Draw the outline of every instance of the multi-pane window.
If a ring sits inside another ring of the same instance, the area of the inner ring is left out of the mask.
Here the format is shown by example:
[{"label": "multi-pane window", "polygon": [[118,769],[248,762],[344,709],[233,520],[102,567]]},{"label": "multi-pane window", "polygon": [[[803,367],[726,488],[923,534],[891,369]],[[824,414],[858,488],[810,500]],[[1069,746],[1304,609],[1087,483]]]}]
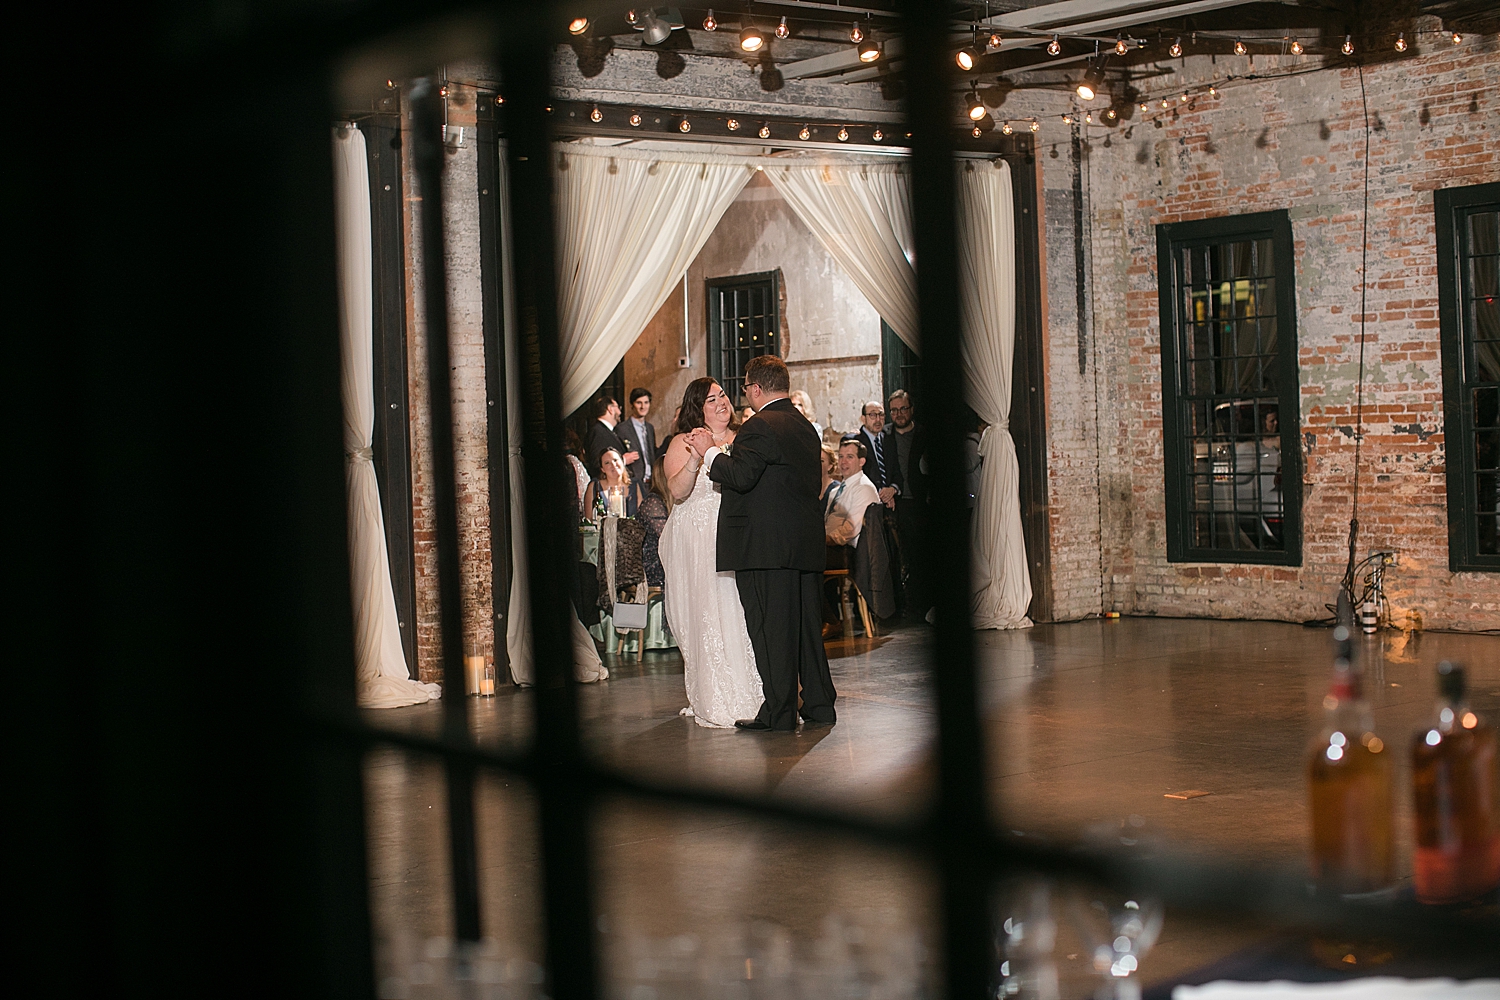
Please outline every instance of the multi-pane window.
[{"label": "multi-pane window", "polygon": [[1254,562],[1292,564],[1300,563],[1300,513],[1295,328],[1290,224],[1284,211],[1157,226],[1162,333],[1163,415],[1169,558],[1174,561]]},{"label": "multi-pane window", "polygon": [[921,359],[895,332],[886,322],[882,319],[882,377],[884,396],[888,404],[891,393],[899,389],[904,389],[910,394],[915,404],[921,405]]},{"label": "multi-pane window", "polygon": [[1437,191],[1435,197],[1443,368],[1450,563],[1452,570],[1500,570],[1500,183]]},{"label": "multi-pane window", "polygon": [[753,357],[764,355],[780,355],[779,332],[780,323],[777,272],[773,271],[710,280],[706,283],[709,310],[708,337],[709,374],[718,381],[737,408],[746,405],[743,382],[745,365]]}]

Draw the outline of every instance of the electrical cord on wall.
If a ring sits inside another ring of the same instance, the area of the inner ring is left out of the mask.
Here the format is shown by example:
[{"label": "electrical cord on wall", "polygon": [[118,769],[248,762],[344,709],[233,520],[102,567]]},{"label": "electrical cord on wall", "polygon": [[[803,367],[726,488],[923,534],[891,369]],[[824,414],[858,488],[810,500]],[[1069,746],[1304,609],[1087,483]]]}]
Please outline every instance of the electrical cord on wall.
[{"label": "electrical cord on wall", "polygon": [[1356,67],[1360,86],[1364,130],[1363,189],[1361,263],[1361,294],[1356,406],[1355,445],[1351,514],[1348,537],[1348,559],[1341,585],[1351,604],[1355,602],[1356,551],[1359,525],[1360,477],[1363,431],[1363,391],[1365,372],[1365,349],[1367,316],[1366,299],[1369,281],[1367,270],[1370,131],[1368,110],[1362,65]]}]

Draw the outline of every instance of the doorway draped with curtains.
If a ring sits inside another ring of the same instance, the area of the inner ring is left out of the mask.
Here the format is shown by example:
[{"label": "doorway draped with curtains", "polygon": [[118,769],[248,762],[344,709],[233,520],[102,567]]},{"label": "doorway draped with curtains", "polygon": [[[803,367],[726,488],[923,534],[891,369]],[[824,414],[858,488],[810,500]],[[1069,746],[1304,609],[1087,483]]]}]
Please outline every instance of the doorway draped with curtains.
[{"label": "doorway draped with curtains", "polygon": [[[752,174],[759,169],[902,340],[919,351],[908,172],[905,163],[845,156],[816,158],[746,157],[675,150],[671,152],[560,143],[554,163],[558,227],[559,318],[564,413],[581,405],[645,329]],[[988,425],[979,447],[984,458],[976,512],[972,612],[976,629],[1026,628],[1032,594],[1020,514],[1018,457],[1009,430],[1015,319],[1014,230],[1010,170],[1005,161],[960,161],[957,166],[964,397]],[[508,640],[513,679],[523,683],[531,678],[530,622],[525,610],[525,535],[520,503],[512,503],[512,538],[516,540]],[[520,427],[512,415],[512,440],[519,440]]]}]

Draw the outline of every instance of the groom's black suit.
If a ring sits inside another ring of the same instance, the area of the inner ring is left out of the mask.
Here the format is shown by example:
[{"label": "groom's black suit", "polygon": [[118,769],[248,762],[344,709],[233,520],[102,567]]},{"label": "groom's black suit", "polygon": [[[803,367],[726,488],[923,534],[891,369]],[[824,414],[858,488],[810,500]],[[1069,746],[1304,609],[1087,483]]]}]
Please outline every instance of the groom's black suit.
[{"label": "groom's black suit", "polygon": [[710,478],[723,486],[717,537],[717,571],[734,571],[763,686],[764,702],[756,719],[778,730],[795,729],[799,678],[802,690],[802,717],[831,725],[835,720],[835,693],[822,640],[821,574],[825,566],[825,540],[819,493],[821,482],[821,442],[811,424],[786,398],[769,402],[739,429],[730,455],[718,455],[709,471]]}]

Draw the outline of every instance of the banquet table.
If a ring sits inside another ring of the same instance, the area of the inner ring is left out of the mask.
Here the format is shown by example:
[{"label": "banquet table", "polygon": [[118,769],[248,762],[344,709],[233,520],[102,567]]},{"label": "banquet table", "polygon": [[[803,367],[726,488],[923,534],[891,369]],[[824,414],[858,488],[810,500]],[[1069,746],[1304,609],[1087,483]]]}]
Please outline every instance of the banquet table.
[{"label": "banquet table", "polygon": [[[648,603],[647,626],[644,632],[629,631],[622,636],[614,627],[612,616],[601,609],[599,623],[589,627],[590,634],[605,646],[605,651],[611,653],[638,652],[637,645],[643,641],[645,650],[676,649],[677,645],[666,622],[663,599],[659,591],[651,596]],[[599,563],[600,528],[594,523],[584,523],[579,526],[584,561],[597,567]]]}]

